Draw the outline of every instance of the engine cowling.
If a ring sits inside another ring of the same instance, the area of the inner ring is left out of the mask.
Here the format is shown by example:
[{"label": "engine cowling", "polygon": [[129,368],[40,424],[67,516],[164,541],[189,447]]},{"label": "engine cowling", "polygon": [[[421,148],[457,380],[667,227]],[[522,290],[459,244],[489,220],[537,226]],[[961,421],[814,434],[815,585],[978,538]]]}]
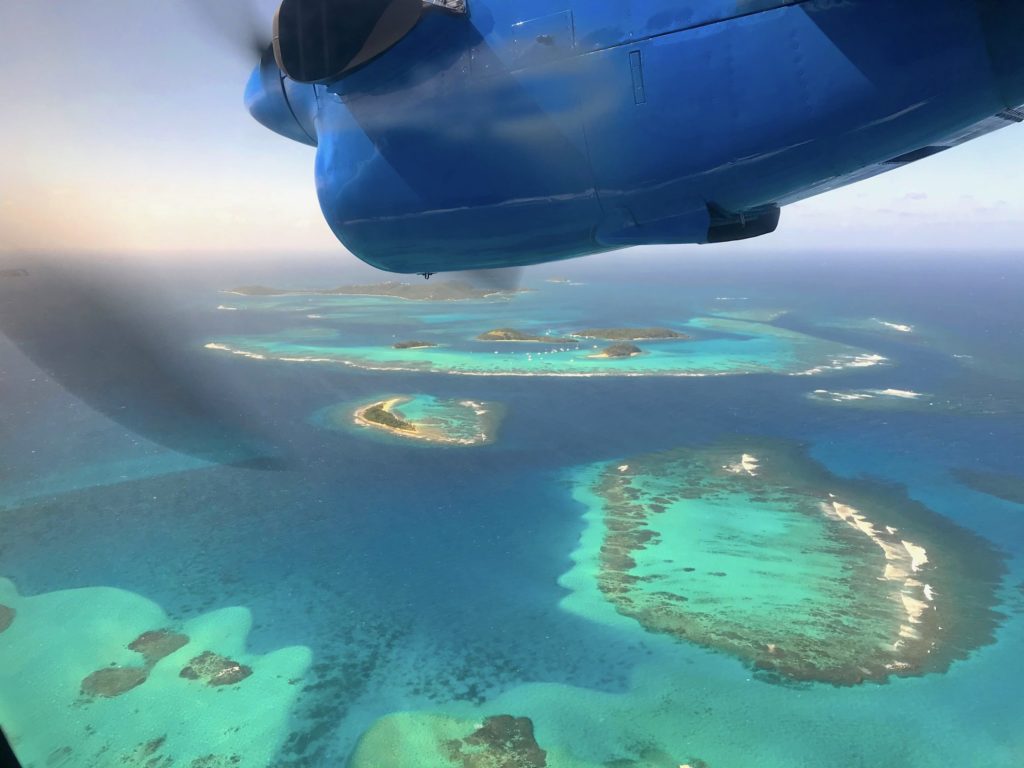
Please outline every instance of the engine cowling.
[{"label": "engine cowling", "polygon": [[280,69],[293,80],[302,83],[322,83],[334,81],[383,53],[396,44],[412,30],[423,15],[425,6],[423,0],[283,0],[274,20],[273,39],[274,56]]}]

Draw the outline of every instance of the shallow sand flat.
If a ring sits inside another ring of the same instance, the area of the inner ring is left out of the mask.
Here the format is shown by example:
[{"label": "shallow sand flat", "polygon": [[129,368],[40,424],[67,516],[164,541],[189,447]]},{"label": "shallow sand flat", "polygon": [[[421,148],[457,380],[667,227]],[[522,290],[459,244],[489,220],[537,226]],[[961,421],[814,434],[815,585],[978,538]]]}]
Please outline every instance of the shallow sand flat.
[{"label": "shallow sand flat", "polygon": [[[125,590],[97,587],[60,591],[29,597],[20,596],[11,582],[0,578],[0,602],[17,610],[12,626],[0,636],[0,719],[25,765],[56,764],[70,768],[107,765],[141,766],[156,758],[181,766],[211,755],[237,766],[267,766],[288,734],[289,717],[311,659],[309,650],[299,645],[259,656],[248,653],[244,645],[253,619],[246,608],[224,608],[176,626],[155,603]],[[126,646],[143,633],[169,627],[188,636],[189,643],[156,662],[141,685],[114,697],[90,697],[82,694],[82,680],[104,668],[145,666],[143,657]],[[208,649],[252,668],[253,674],[235,685],[210,686],[181,677],[180,672],[193,658]],[[37,728],[39,722],[50,723],[46,729]],[[49,691],[49,696],[37,696],[39,690]]]}]

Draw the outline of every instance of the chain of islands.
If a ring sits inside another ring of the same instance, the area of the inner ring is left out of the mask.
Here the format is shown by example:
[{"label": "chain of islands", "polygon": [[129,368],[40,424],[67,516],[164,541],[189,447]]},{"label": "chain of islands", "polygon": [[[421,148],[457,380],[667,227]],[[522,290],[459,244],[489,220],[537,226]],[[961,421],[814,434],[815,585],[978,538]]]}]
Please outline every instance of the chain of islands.
[{"label": "chain of islands", "polygon": [[[226,292],[240,299],[230,308],[312,321],[309,325],[267,333],[224,336],[207,341],[206,349],[254,359],[293,363],[336,363],[368,370],[502,376],[716,376],[746,374],[812,375],[885,363],[885,357],[864,349],[790,329],[770,321],[776,314],[754,320],[741,312],[650,318],[658,323],[601,327],[588,325],[584,316],[575,320],[567,307],[557,319],[542,319],[538,296],[544,291],[573,289],[565,283],[539,289],[482,289],[463,282],[425,281],[419,284],[392,282],[314,290],[246,286]],[[401,327],[402,336],[383,335],[381,327]]]}]

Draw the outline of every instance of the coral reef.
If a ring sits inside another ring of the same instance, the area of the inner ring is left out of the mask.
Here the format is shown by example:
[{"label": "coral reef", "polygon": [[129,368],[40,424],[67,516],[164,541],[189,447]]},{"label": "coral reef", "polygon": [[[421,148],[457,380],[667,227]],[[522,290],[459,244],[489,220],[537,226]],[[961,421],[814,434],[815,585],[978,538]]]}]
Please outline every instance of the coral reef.
[{"label": "coral reef", "polygon": [[149,669],[142,667],[111,667],[99,670],[90,674],[82,681],[81,690],[84,695],[108,698],[116,697],[144,683],[148,679]]},{"label": "coral reef", "polygon": [[532,721],[526,717],[516,717],[509,715],[498,715],[486,719],[481,727],[463,739],[454,739],[447,742],[445,746],[451,760],[464,768],[547,768],[546,752],[535,741]]},{"label": "coral reef", "polygon": [[151,666],[183,647],[189,642],[189,638],[184,634],[176,633],[166,629],[148,631],[143,633],[128,645],[129,649],[142,654],[147,664]]},{"label": "coral reef", "polygon": [[210,651],[205,651],[194,658],[180,671],[180,677],[192,680],[201,680],[210,686],[233,685],[252,675],[252,668]]},{"label": "coral reef", "polygon": [[943,670],[975,648],[990,643],[1001,616],[995,612],[996,590],[1004,571],[1003,558],[988,542],[943,518],[889,485],[834,477],[793,444],[767,441],[745,441],[699,449],[683,449],[629,459],[601,468],[586,489],[601,506],[599,550],[576,558],[596,564],[596,587],[618,613],[638,622],[645,629],[735,655],[750,664],[762,679],[825,682],[842,686]]}]

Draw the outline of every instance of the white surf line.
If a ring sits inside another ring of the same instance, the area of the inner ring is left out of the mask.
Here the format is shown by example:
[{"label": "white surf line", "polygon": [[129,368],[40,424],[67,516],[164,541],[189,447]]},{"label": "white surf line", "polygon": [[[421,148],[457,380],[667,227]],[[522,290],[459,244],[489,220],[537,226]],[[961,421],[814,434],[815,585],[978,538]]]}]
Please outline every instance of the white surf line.
[{"label": "white surf line", "polygon": [[734,474],[745,474],[751,476],[757,476],[759,467],[759,459],[754,455],[743,453],[739,462],[723,466],[723,469]]},{"label": "white surf line", "polygon": [[877,318],[872,318],[879,324],[889,329],[904,333],[912,333],[914,329],[913,325],[899,323],[882,320]]},{"label": "white surf line", "polygon": [[[867,536],[884,551],[886,563],[881,579],[901,585],[899,591],[893,596],[900,600],[907,620],[900,626],[899,639],[893,645],[894,649],[899,648],[904,639],[920,639],[920,634],[914,625],[921,623],[921,617],[934,600],[934,592],[930,586],[914,577],[929,560],[925,548],[901,538],[899,545],[886,541],[868,518],[855,508],[835,500],[834,494],[829,494],[831,500],[821,503],[821,510],[829,517],[843,522]],[[895,529],[887,527],[889,534],[895,533]],[[889,667],[894,668],[900,666],[897,662]]]},{"label": "white surf line", "polygon": [[879,390],[870,390],[874,393],[881,396],[894,397],[904,399],[917,399],[922,397],[922,393],[909,390],[905,390],[890,388]]}]

